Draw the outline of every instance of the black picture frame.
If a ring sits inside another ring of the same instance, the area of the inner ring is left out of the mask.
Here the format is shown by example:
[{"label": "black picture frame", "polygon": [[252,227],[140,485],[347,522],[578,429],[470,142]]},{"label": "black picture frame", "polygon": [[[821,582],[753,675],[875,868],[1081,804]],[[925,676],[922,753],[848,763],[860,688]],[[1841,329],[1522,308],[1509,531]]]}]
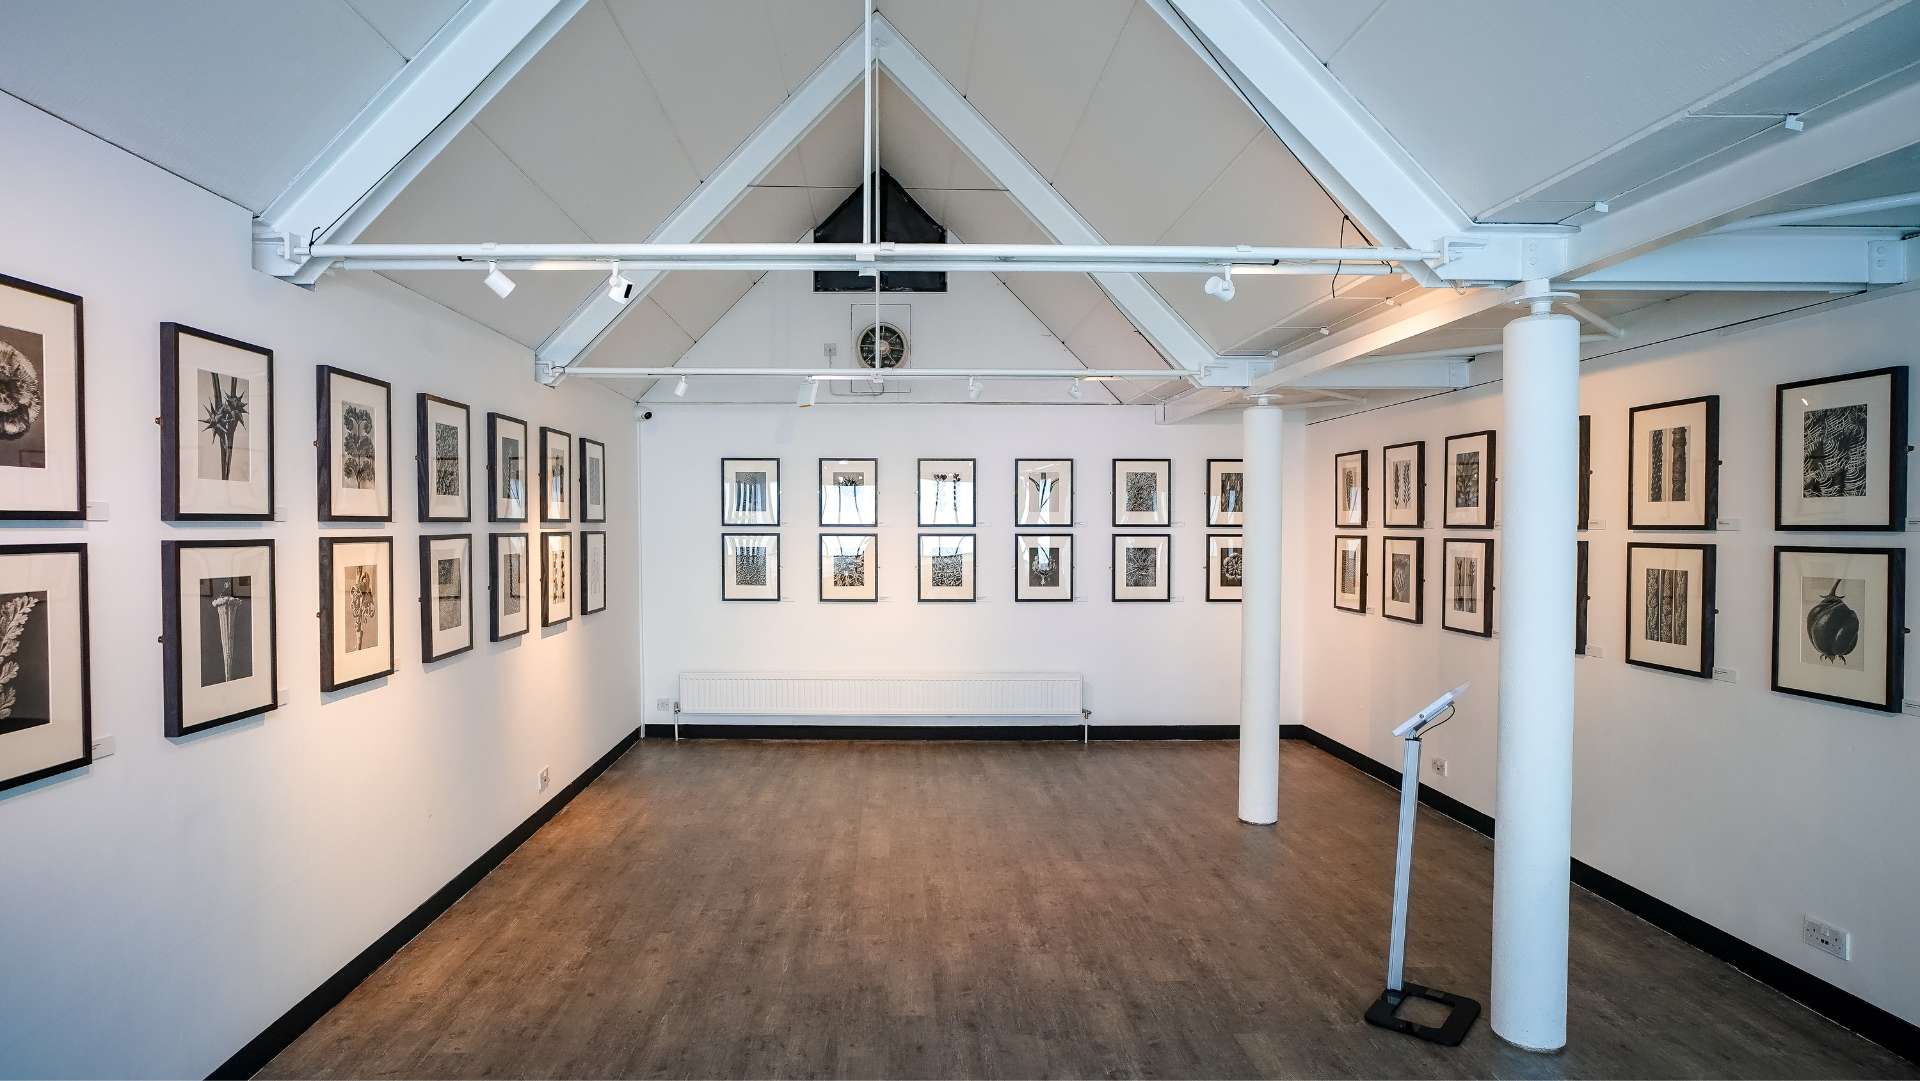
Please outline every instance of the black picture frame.
[{"label": "black picture frame", "polygon": [[77,557],[80,616],[78,624],[80,708],[80,726],[79,753],[74,757],[11,777],[0,778],[0,792],[28,784],[90,765],[93,759],[92,748],[90,660],[90,608],[87,545],[79,543],[47,543],[36,544],[0,545],[0,557],[39,555],[73,555]]},{"label": "black picture frame", "polygon": [[[975,603],[978,598],[978,583],[979,549],[977,533],[950,532],[946,533],[919,533],[916,538],[916,558],[915,575],[917,603]],[[966,540],[972,544],[973,571],[969,576],[967,597],[927,597],[922,564],[926,557],[925,548],[927,540],[940,540],[945,541]],[[927,459],[932,460],[954,460],[950,459]]]},{"label": "black picture frame", "polygon": [[[979,499],[978,468],[977,459],[941,456],[920,458],[916,460],[915,489],[916,525],[921,528],[948,528],[959,529],[978,528],[977,514]],[[928,462],[965,463],[969,474],[969,502],[966,521],[957,522],[930,522],[925,520],[926,501],[922,499],[921,486],[924,482],[923,469]]]},{"label": "black picture frame", "polygon": [[[224,521],[272,521],[275,516],[277,453],[275,443],[274,352],[270,349],[172,321],[160,323],[161,363],[161,520],[171,522]],[[265,425],[267,509],[262,512],[213,513],[181,511],[180,411],[179,360],[179,338],[182,334],[234,349],[259,354],[265,358]]]},{"label": "black picture frame", "polygon": [[[1174,476],[1171,458],[1113,458],[1110,467],[1110,497],[1113,527],[1127,529],[1166,527],[1172,525],[1172,509],[1174,505]],[[1120,478],[1122,463],[1157,463],[1165,467],[1166,487],[1162,501],[1164,512],[1161,516],[1164,520],[1147,523],[1126,523],[1121,521],[1122,489]]]},{"label": "black picture frame", "polygon": [[[764,529],[778,529],[783,523],[785,501],[781,459],[777,457],[730,456],[721,459],[720,522],[721,527],[744,533]],[[771,520],[766,522],[736,521],[733,516],[725,497],[732,480],[731,463],[760,461],[771,463],[772,482],[769,494],[771,498]]]},{"label": "black picture frame", "polygon": [[1589,564],[1590,558],[1589,541],[1579,539],[1576,543],[1576,588],[1575,637],[1574,651],[1576,655],[1585,655],[1588,647],[1589,579]]},{"label": "black picture frame", "polygon": [[[840,530],[849,528],[878,526],[877,500],[878,494],[878,459],[871,457],[861,458],[841,456],[819,457],[816,468],[817,492],[816,506],[818,525],[823,528]],[[827,512],[827,486],[825,482],[828,463],[866,463],[872,480],[871,488],[874,499],[874,506],[864,521],[829,522]]]},{"label": "black picture frame", "polygon": [[[1905,530],[1906,524],[1910,448],[1909,383],[1909,366],[1898,365],[1778,384],[1775,389],[1774,449],[1774,529],[1784,532],[1896,532]],[[1782,459],[1785,428],[1785,404],[1788,392],[1818,386],[1882,378],[1890,379],[1890,405],[1888,446],[1889,462],[1889,493],[1887,516],[1884,523],[1829,523],[1787,524],[1784,519],[1784,492],[1786,463]]]},{"label": "black picture frame", "polygon": [[[1221,507],[1215,487],[1216,465],[1237,464],[1241,467],[1239,471],[1242,481],[1241,495],[1244,501],[1246,471],[1244,458],[1209,458],[1206,462],[1205,486],[1206,522],[1207,528],[1244,528],[1244,503],[1239,511],[1229,511]],[[1240,522],[1223,522],[1219,520],[1229,514],[1237,514],[1242,517]]]},{"label": "black picture frame", "polygon": [[[878,573],[879,539],[877,532],[824,532],[818,537],[817,598],[820,603],[872,604],[878,602]],[[869,542],[869,573],[873,582],[872,587],[873,597],[830,597],[826,595],[826,577],[827,543],[830,538],[853,539],[862,539]]]},{"label": "black picture frame", "polygon": [[576,597],[572,594],[574,569],[570,566],[564,571],[562,577],[569,591],[566,615],[556,617],[553,613],[551,581],[552,575],[550,541],[555,538],[565,541],[566,557],[570,564],[574,562],[573,535],[570,530],[544,530],[539,533],[542,572],[541,577],[541,628],[546,628],[570,622],[577,608]]},{"label": "black picture frame", "polygon": [[[1425,495],[1426,485],[1425,462],[1425,440],[1415,440],[1382,446],[1382,463],[1381,490],[1382,506],[1381,527],[1387,529],[1417,529],[1425,527]],[[1414,468],[1414,506],[1415,520],[1411,523],[1396,523],[1391,520],[1389,501],[1392,488],[1391,473],[1391,452],[1412,448]]]},{"label": "black picture frame", "polygon": [[[272,538],[163,541],[161,547],[163,622],[163,678],[164,734],[169,738],[179,738],[278,709],[277,626],[277,573],[275,542]],[[265,591],[269,649],[268,666],[269,702],[201,722],[184,724],[184,668],[186,653],[183,632],[183,610],[181,556],[187,549],[264,548],[268,567]]]},{"label": "black picture frame", "polygon": [[[1492,529],[1496,522],[1496,502],[1498,486],[1498,465],[1497,430],[1488,429],[1447,436],[1443,442],[1443,500],[1441,523],[1443,528],[1458,529]],[[1456,442],[1485,437],[1487,449],[1487,459],[1482,473],[1481,484],[1484,497],[1479,518],[1472,522],[1448,522],[1447,507],[1444,496],[1448,486],[1445,479],[1452,477],[1454,458],[1452,447]]]},{"label": "black picture frame", "polygon": [[[386,381],[329,365],[318,365],[316,369],[317,389],[316,395],[318,518],[324,522],[391,523],[393,519],[393,458],[391,385]],[[357,515],[338,513],[334,510],[334,491],[331,464],[332,441],[331,426],[333,403],[331,380],[336,375],[377,387],[384,396],[388,452],[382,465],[387,495],[385,514]]]},{"label": "black picture frame", "polygon": [[[1382,537],[1382,553],[1380,583],[1381,594],[1380,611],[1385,619],[1421,626],[1424,622],[1425,568],[1425,538],[1421,536],[1389,535]],[[1413,544],[1412,589],[1414,613],[1411,618],[1393,614],[1389,605],[1389,591],[1392,578],[1392,545],[1409,543]]]},{"label": "black picture frame", "polygon": [[[1171,603],[1174,560],[1173,535],[1169,532],[1113,534],[1111,542],[1110,593],[1110,603]],[[1119,595],[1122,572],[1121,565],[1121,551],[1127,541],[1159,539],[1165,542],[1164,549],[1166,556],[1161,568],[1162,595],[1151,597],[1123,597]]]},{"label": "black picture frame", "polygon": [[[755,530],[736,530],[722,533],[720,537],[721,575],[720,586],[722,603],[779,603],[783,598],[783,592],[781,534]],[[770,537],[773,541],[770,560],[772,575],[772,595],[761,597],[728,597],[727,592],[730,571],[727,564],[728,540],[736,537]]]},{"label": "black picture frame", "polygon": [[[571,432],[548,426],[540,426],[539,433],[540,523],[545,524],[557,524],[570,523],[574,517],[572,505],[563,508],[561,513],[555,513],[552,478],[550,474],[551,455],[549,446],[550,440],[556,437],[566,440],[568,444],[564,456],[565,468],[572,468],[574,463]],[[566,478],[561,478],[561,490],[566,493],[570,505],[572,488]]]},{"label": "black picture frame", "polygon": [[[421,391],[416,397],[416,469],[418,516],[421,523],[466,523],[471,521],[471,411],[466,404]],[[431,467],[435,459],[428,435],[430,406],[435,404],[459,410],[462,418],[462,512],[457,515],[436,516],[430,513],[430,489],[433,471]]]},{"label": "black picture frame", "polygon": [[[1773,591],[1770,645],[1770,689],[1774,692],[1887,713],[1899,713],[1903,710],[1904,674],[1907,635],[1905,606],[1907,587],[1905,576],[1905,548],[1781,545],[1774,547],[1773,568]],[[1786,553],[1835,554],[1850,556],[1873,556],[1887,559],[1886,639],[1888,650],[1883,699],[1878,702],[1822,693],[1782,685],[1780,677],[1780,636],[1783,557]]]},{"label": "black picture frame", "polygon": [[[488,522],[505,524],[528,522],[531,512],[531,487],[528,460],[533,451],[528,423],[524,419],[490,411],[487,415],[487,454]],[[500,471],[503,467],[498,454],[502,425],[518,425],[522,446],[520,476],[523,514],[516,516],[501,513]]]},{"label": "black picture frame", "polygon": [[1581,414],[1578,420],[1577,513],[1576,531],[1589,530],[1591,502],[1591,415]]},{"label": "black picture frame", "polygon": [[81,296],[34,282],[0,273],[0,286],[34,294],[70,305],[73,311],[75,362],[75,411],[72,419],[75,426],[75,497],[72,507],[48,508],[26,508],[0,507],[0,521],[83,521],[86,514],[86,432],[84,302]]},{"label": "black picture frame", "polygon": [[[578,486],[576,520],[582,524],[598,524],[607,522],[605,510],[608,485],[606,453],[604,442],[584,436],[575,436],[577,456]],[[590,472],[586,464],[591,456],[588,450],[589,446],[597,448],[600,462],[602,483],[601,496],[602,513],[597,516],[590,515],[589,482]]]},{"label": "black picture frame", "polygon": [[[606,611],[608,606],[606,595],[606,530],[580,530],[575,554],[580,576],[576,597],[578,614],[584,616]],[[597,607],[587,607],[586,603],[591,594],[589,590],[589,561],[585,554],[589,545],[588,537],[599,536],[602,540],[601,586],[602,592],[602,603]]]},{"label": "black picture frame", "polygon": [[[1015,533],[1013,537],[1013,598],[1016,603],[1071,603],[1077,599],[1076,562],[1076,536],[1068,531],[1055,530],[1051,532],[1037,532]],[[1066,542],[1065,569],[1066,595],[1057,597],[1035,597],[1023,595],[1023,575],[1024,571],[1023,558],[1028,544],[1053,537],[1064,538]]]},{"label": "black picture frame", "polygon": [[[1494,633],[1493,604],[1495,590],[1494,541],[1490,538],[1467,538],[1445,537],[1441,543],[1442,571],[1442,629],[1461,634],[1490,639]],[[1477,546],[1481,549],[1480,564],[1481,571],[1478,604],[1484,616],[1482,629],[1476,630],[1454,626],[1447,620],[1451,609],[1445,599],[1451,595],[1451,585],[1446,566],[1446,550],[1449,545]]]},{"label": "black picture frame", "polygon": [[[394,637],[396,622],[393,588],[395,584],[392,537],[381,535],[359,535],[355,536],[323,536],[319,538],[320,626],[320,656],[321,674],[320,687],[323,692],[334,692],[392,676],[397,669],[398,649]],[[336,614],[333,609],[332,592],[334,565],[334,549],[341,544],[379,544],[386,548],[389,573],[389,586],[386,604],[389,663],[385,669],[342,681],[335,679],[332,652]]]},{"label": "black picture frame", "polygon": [[[1336,528],[1349,529],[1366,528],[1368,524],[1369,454],[1364,448],[1334,454],[1335,475],[1334,496],[1334,524]],[[1340,477],[1344,462],[1357,457],[1359,462],[1358,479],[1359,483],[1358,518],[1353,520],[1343,520]]]},{"label": "black picture frame", "polygon": [[[1076,525],[1075,517],[1077,510],[1077,483],[1075,458],[1061,456],[1057,457],[1020,457],[1013,460],[1014,478],[1012,521],[1014,529],[1043,530],[1057,532],[1071,530]],[[1055,523],[1034,523],[1021,521],[1022,467],[1025,463],[1058,462],[1065,466],[1068,493],[1066,521]]]},{"label": "black picture frame", "polygon": [[[1365,596],[1368,584],[1368,536],[1361,534],[1338,534],[1334,536],[1336,560],[1334,565],[1335,589],[1333,605],[1336,610],[1365,615],[1366,610]],[[1340,603],[1339,572],[1339,556],[1345,546],[1344,542],[1357,542],[1353,546],[1359,552],[1357,588],[1354,592],[1357,606],[1351,607]],[[1364,506],[1364,493],[1362,500]]]},{"label": "black picture frame", "polygon": [[[478,639],[474,629],[472,590],[474,579],[472,564],[474,554],[473,533],[422,535],[418,539],[420,578],[420,619],[422,663],[431,663],[472,651]],[[434,624],[433,616],[437,598],[433,592],[436,582],[431,551],[433,541],[462,540],[466,542],[465,581],[461,596],[466,606],[467,645],[437,654],[433,652]]]},{"label": "black picture frame", "polygon": [[[1242,553],[1242,583],[1240,589],[1244,591],[1245,533],[1206,533],[1205,538],[1207,550],[1205,601],[1211,603],[1243,603],[1243,597],[1215,596],[1216,588],[1226,588],[1219,583],[1215,558],[1216,547],[1215,542],[1221,540],[1231,540],[1240,542],[1238,546]],[[1214,505],[1209,496],[1209,509]]]},{"label": "black picture frame", "polygon": [[[1629,408],[1627,494],[1628,529],[1633,531],[1714,532],[1717,528],[1719,484],[1719,395],[1715,394],[1648,404]],[[1634,508],[1643,483],[1637,473],[1637,424],[1640,413],[1691,405],[1704,405],[1705,448],[1703,488],[1703,520],[1698,522],[1670,523],[1647,523],[1639,521]]]},{"label": "black picture frame", "polygon": [[489,640],[493,642],[507,641],[528,634],[532,626],[531,612],[528,613],[527,626],[519,630],[505,633],[501,632],[499,596],[502,585],[499,574],[499,563],[503,542],[517,537],[523,549],[523,568],[522,595],[523,603],[531,604],[531,535],[526,532],[496,532],[489,534],[488,556],[489,622]]},{"label": "black picture frame", "polygon": [[[1715,633],[1717,593],[1717,545],[1709,543],[1693,543],[1631,541],[1625,546],[1625,587],[1622,600],[1623,624],[1623,659],[1629,665],[1705,679],[1711,679],[1715,657]],[[1692,551],[1702,553],[1701,621],[1699,646],[1701,662],[1697,669],[1663,664],[1635,657],[1632,611],[1633,598],[1637,587],[1633,576],[1634,552],[1644,550]]]}]

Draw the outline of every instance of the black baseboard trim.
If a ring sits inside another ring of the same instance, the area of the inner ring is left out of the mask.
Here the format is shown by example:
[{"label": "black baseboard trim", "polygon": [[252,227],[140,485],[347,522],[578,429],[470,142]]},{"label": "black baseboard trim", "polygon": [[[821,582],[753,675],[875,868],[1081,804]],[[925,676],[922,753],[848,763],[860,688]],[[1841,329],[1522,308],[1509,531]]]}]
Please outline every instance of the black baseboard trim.
[{"label": "black baseboard trim", "polygon": [[[681,739],[788,740],[995,741],[1081,741],[1084,733],[1081,724],[1037,725],[774,725],[683,723],[678,726]],[[1238,725],[1090,725],[1085,728],[1085,738],[1094,741],[1137,740],[1225,740],[1238,738]],[[674,738],[674,725],[653,723],[645,725],[645,738]]]},{"label": "black baseboard trim", "polygon": [[1205,725],[1193,724],[1189,725],[1089,725],[1089,738],[1094,741],[1160,740],[1238,740],[1240,732],[1238,724]]},{"label": "black baseboard trim", "polygon": [[208,1081],[251,1078],[475,885],[586,788],[642,737],[636,728],[540,808],[383,935],[265,1029],[211,1073]]},{"label": "black baseboard trim", "polygon": [[[1920,1026],[1819,978],[1719,928],[1578,859],[1571,860],[1570,881],[1690,945],[1722,961],[1823,1016],[1913,1062],[1920,1063]],[[1283,726],[1283,738],[1298,738],[1365,773],[1397,788],[1401,783],[1401,771],[1305,726]],[[1493,817],[1423,783],[1419,787],[1419,800],[1430,808],[1490,838],[1496,831]]]}]

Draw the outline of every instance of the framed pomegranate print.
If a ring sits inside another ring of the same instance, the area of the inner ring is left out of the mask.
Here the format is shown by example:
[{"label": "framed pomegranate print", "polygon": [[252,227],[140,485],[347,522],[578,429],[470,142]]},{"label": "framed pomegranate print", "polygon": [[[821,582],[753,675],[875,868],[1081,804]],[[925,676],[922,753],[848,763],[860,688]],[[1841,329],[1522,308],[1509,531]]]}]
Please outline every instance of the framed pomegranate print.
[{"label": "framed pomegranate print", "polygon": [[1774,549],[1775,580],[1773,622],[1772,690],[1888,712],[1901,710],[1904,652],[1904,549],[1779,546]]}]

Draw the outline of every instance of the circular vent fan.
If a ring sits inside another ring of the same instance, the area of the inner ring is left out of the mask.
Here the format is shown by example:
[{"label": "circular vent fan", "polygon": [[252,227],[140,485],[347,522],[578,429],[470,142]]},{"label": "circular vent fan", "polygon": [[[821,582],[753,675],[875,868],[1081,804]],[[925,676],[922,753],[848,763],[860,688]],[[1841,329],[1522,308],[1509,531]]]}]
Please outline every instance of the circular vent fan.
[{"label": "circular vent fan", "polygon": [[907,356],[908,346],[904,333],[893,324],[881,322],[876,325],[869,325],[861,331],[857,346],[859,362],[863,367],[878,369],[890,369],[904,365]]}]

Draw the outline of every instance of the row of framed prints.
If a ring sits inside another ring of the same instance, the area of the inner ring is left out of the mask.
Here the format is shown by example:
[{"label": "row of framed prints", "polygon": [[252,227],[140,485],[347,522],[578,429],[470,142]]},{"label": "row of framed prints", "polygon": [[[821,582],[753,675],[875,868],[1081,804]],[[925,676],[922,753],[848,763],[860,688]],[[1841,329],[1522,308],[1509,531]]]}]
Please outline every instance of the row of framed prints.
[{"label": "row of framed prints", "polygon": [[[878,602],[878,533],[822,533],[818,539],[818,599],[823,602]],[[969,602],[977,600],[977,534],[965,533],[922,534],[917,537],[916,599],[922,602]],[[1071,534],[1014,534],[1014,600],[1024,602],[1070,602],[1074,600],[1075,537]],[[1112,535],[1111,600],[1118,602],[1166,602],[1171,600],[1172,535],[1144,533]],[[781,536],[776,533],[722,533],[721,538],[721,594],[724,601],[781,601]],[[1240,601],[1244,544],[1239,534],[1208,534],[1207,600]]]},{"label": "row of framed prints", "polygon": [[[977,526],[977,459],[968,458],[919,458],[916,464],[916,524],[924,528]],[[1013,473],[1013,525],[1019,529],[1074,526],[1074,461],[1069,458],[1015,459]],[[782,519],[781,461],[777,458],[727,458],[722,460],[721,524],[726,527],[779,527]],[[1171,524],[1172,468],[1171,459],[1121,458],[1111,460],[1113,527],[1163,527]],[[820,526],[877,526],[879,465],[876,458],[821,458],[818,462],[818,505]],[[1208,459],[1206,498],[1208,526],[1233,528],[1244,524],[1244,466],[1240,459]]]}]

